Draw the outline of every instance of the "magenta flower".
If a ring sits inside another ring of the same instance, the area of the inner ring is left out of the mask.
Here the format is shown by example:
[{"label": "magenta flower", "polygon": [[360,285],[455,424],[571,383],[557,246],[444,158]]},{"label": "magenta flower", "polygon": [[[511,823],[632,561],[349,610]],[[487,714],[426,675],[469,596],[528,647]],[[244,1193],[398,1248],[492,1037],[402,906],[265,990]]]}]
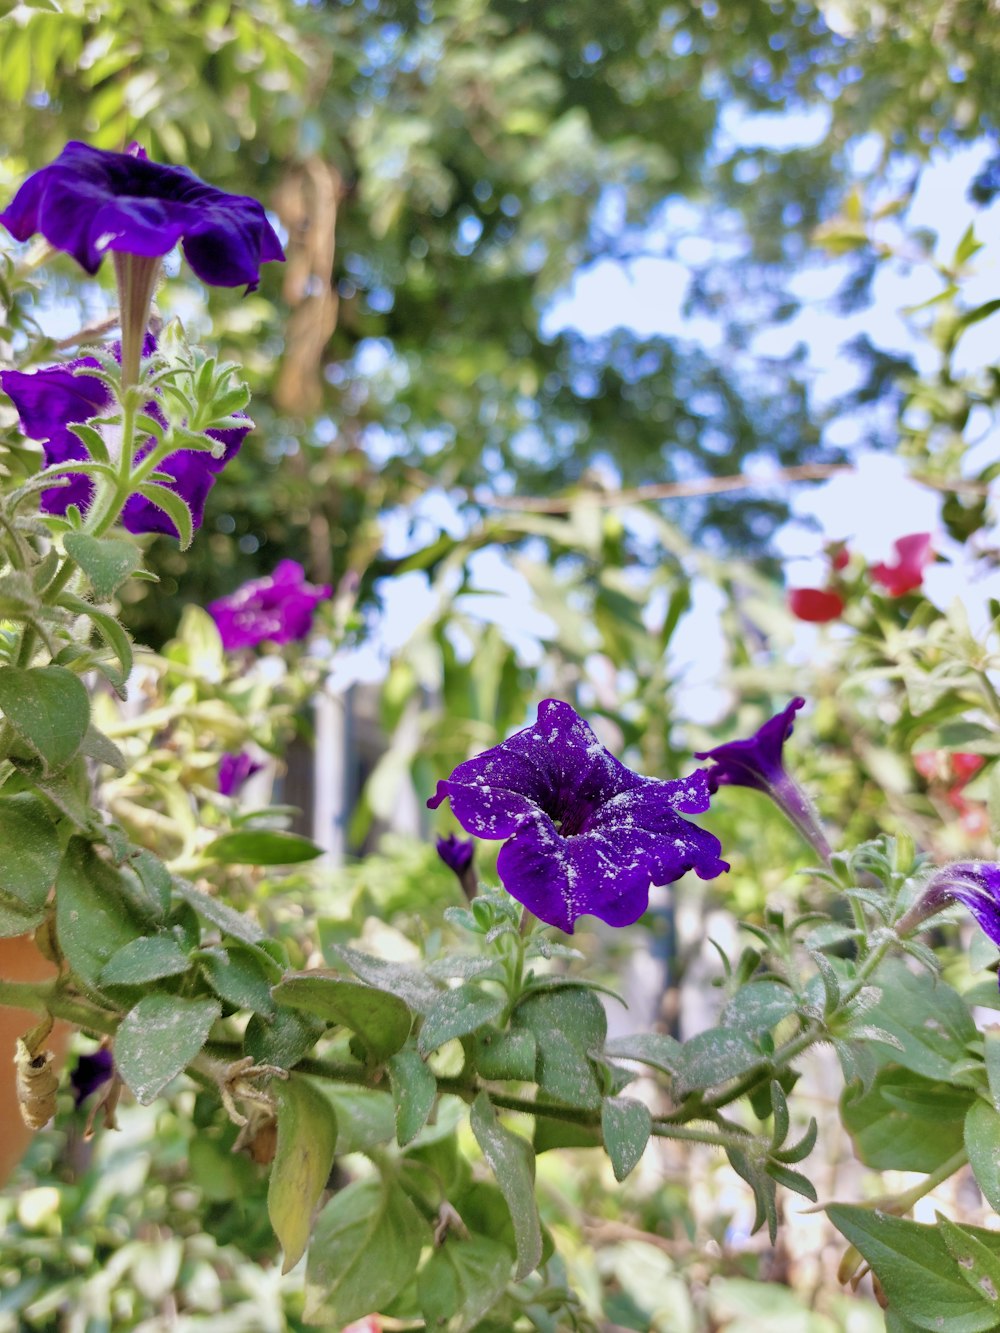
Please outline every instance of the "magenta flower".
[{"label": "magenta flower", "polygon": [[311,631],[316,605],[332,596],[330,585],[312,585],[306,581],[303,567],[296,561],[282,560],[270,576],[248,582],[235,592],[212,603],[207,608],[215,621],[227,652],[252,647],[269,640],[277,644],[284,644],[306,638]]},{"label": "magenta flower", "polygon": [[186,168],[153,163],[136,143],[126,152],[111,152],[73,141],[67,144],[55,161],[27,178],[0,219],[17,240],[23,241],[40,232],[51,245],[70,254],[90,274],[96,273],[107,251],[152,258],[164,256],[179,242],[195,274],[209,285],[258,287],[261,263],[284,259],[282,248],[260,202],[249,197],[229,194],[205,183]]},{"label": "magenta flower", "polygon": [[616,927],[631,924],[646,910],[650,884],[669,884],[691,869],[707,880],[729,869],[717,838],[681,817],[681,813],[701,813],[709,809],[709,784],[703,770],[675,782],[652,779],[632,773],[602,746],[587,723],[566,703],[550,699],[540,703],[537,721],[501,744],[459,765],[427,804],[434,809],[449,797],[453,814],[468,832],[486,839],[507,839],[498,857],[498,875],[509,893],[542,921],[571,933],[577,917],[590,913]]},{"label": "magenta flower", "polygon": [[890,596],[899,597],[920,587],[923,581],[924,568],[933,561],[932,540],[930,533],[919,533],[905,536],[894,542],[896,558],[893,564],[882,562],[872,565],[870,571],[873,580],[886,589]]},{"label": "magenta flower", "polygon": [[[0,386],[16,406],[24,435],[42,442],[46,467],[90,458],[85,444],[69,427],[99,415],[113,413],[117,407],[110,389],[94,376],[74,374],[75,368],[100,364],[93,358],[86,357],[33,372],[0,371]],[[191,510],[194,528],[201,527],[205,502],[218,474],[238,451],[252,424],[248,417],[246,427],[206,432],[225,447],[219,458],[209,451],[182,449],[167,456],[157,468],[173,479],[163,484],[182,498]],[[67,484],[41,491],[41,510],[47,513],[63,516],[72,503],[85,513],[93,500],[94,483],[86,474],[69,472]],[[131,495],[121,515],[125,527],[134,534],[157,533],[178,537],[177,529],[166,513],[143,495]],[[162,424],[166,424],[156,402],[146,403],[145,411]],[[139,446],[135,456],[140,460],[154,445],[149,436]],[[155,349],[155,341],[147,335],[144,351],[147,356]],[[117,356],[120,350],[116,343],[111,349]],[[113,452],[114,441],[109,438],[109,450]]]},{"label": "magenta flower", "polygon": [[707,751],[695,753],[695,758],[713,760],[713,765],[707,772],[708,787],[713,794],[722,784],[753,788],[768,794],[825,861],[830,855],[829,845],[806,796],[785,770],[782,758],[783,745],[793,731],[795,714],[805,703],[805,698],[797,697],[781,712],[764,723],[752,737],[728,742]]},{"label": "magenta flower", "polygon": [[75,1106],[79,1107],[83,1101],[112,1078],[114,1071],[114,1063],[112,1052],[107,1047],[101,1047],[92,1054],[83,1054],[78,1057],[77,1063],[70,1075],[70,1082],[73,1092]]},{"label": "magenta flower", "polygon": [[232,796],[253,776],[262,769],[263,765],[258,762],[245,750],[237,754],[227,753],[221,757],[218,774],[218,791],[225,796]]}]

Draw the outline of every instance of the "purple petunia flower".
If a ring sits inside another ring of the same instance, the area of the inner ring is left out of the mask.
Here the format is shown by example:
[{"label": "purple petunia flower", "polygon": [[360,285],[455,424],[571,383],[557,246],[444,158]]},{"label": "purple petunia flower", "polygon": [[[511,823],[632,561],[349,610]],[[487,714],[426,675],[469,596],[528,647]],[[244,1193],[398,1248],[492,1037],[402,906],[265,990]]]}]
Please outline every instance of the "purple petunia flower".
[{"label": "purple petunia flower", "polygon": [[951,864],[937,871],[928,882],[922,894],[896,925],[897,933],[903,937],[925,920],[942,910],[953,902],[959,902],[969,910],[982,930],[992,942],[1000,947],[1000,864],[987,862],[962,862]]},{"label": "purple petunia flower", "polygon": [[220,632],[225,650],[230,651],[252,647],[268,640],[280,645],[303,639],[311,632],[316,605],[330,597],[332,591],[329,585],[312,585],[306,581],[303,567],[294,560],[282,560],[270,576],[248,582],[232,594],[209,604],[208,609]]},{"label": "purple petunia flower", "polygon": [[242,750],[239,754],[226,753],[221,757],[218,774],[218,791],[225,796],[232,796],[254,775],[262,770],[263,765],[255,760],[248,752]]},{"label": "purple petunia flower", "polygon": [[282,247],[258,200],[230,194],[204,183],[187,168],[153,163],[137,144],[125,152],[106,151],[75,141],[68,143],[54,162],[36,172],[22,185],[0,220],[20,242],[40,232],[51,245],[68,253],[90,274],[96,273],[107,251],[153,258],[164,256],[179,242],[194,273],[209,285],[258,287],[261,263],[284,258]]},{"label": "purple petunia flower", "polygon": [[73,1093],[75,1106],[79,1107],[83,1101],[112,1078],[114,1071],[114,1063],[112,1052],[107,1047],[100,1047],[96,1052],[79,1056],[76,1066],[69,1077]]},{"label": "purple petunia flower", "polygon": [[793,731],[795,713],[806,704],[803,697],[795,697],[786,708],[763,724],[752,737],[728,742],[707,751],[695,753],[695,758],[715,761],[707,773],[710,789],[713,793],[722,785],[744,786],[764,792],[774,801],[825,861],[831,854],[829,845],[806,796],[785,770],[782,760],[783,745]]},{"label": "purple petunia flower", "polygon": [[[0,387],[9,395],[19,414],[22,432],[42,443],[46,467],[90,458],[84,442],[68,428],[117,409],[109,386],[93,376],[73,374],[77,367],[100,365],[94,358],[84,357],[64,364],[29,372],[11,370],[0,372]],[[187,502],[195,529],[202,523],[206,498],[221,470],[237,452],[253,425],[248,418],[246,427],[206,432],[225,447],[219,458],[209,451],[182,449],[170,454],[157,467],[173,479],[163,484]],[[173,520],[147,497],[136,494],[127,499],[122,516],[123,525],[134,534],[155,533],[178,536]],[[94,482],[84,473],[67,473],[68,484],[43,490],[40,509],[49,514],[63,515],[72,503],[85,513],[94,496]],[[164,417],[155,402],[149,402],[144,411],[165,425]],[[151,438],[140,444],[135,457],[139,459],[154,446]],[[147,356],[155,349],[155,340],[147,334],[144,351]],[[110,350],[119,356],[120,346],[116,343]],[[109,438],[109,452],[114,453],[114,440]]]},{"label": "purple petunia flower", "polygon": [[587,723],[566,703],[550,699],[540,703],[537,722],[497,746],[458,766],[427,803],[433,809],[450,797],[452,811],[465,830],[485,839],[508,839],[499,854],[498,873],[508,892],[542,921],[571,933],[577,917],[590,913],[615,926],[631,925],[646,909],[650,884],[667,884],[693,868],[701,878],[710,879],[728,869],[717,838],[681,817],[682,813],[702,813],[709,808],[709,784],[703,770],[675,782],[652,779],[632,773],[602,746]]}]

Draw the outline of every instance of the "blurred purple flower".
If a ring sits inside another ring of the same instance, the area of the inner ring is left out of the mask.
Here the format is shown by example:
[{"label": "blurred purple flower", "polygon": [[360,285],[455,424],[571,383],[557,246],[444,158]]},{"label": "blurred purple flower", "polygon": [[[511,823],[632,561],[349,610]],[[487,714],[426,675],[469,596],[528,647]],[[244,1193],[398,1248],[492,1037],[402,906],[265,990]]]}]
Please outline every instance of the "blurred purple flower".
[{"label": "blurred purple flower", "polygon": [[487,839],[507,839],[498,857],[498,874],[509,893],[544,922],[571,933],[576,918],[589,912],[616,927],[631,924],[647,909],[650,883],[667,884],[693,868],[701,878],[710,879],[730,868],[720,859],[721,845],[713,835],[681,818],[680,813],[702,813],[709,808],[708,781],[702,770],[678,781],[662,781],[633,774],[600,744],[590,727],[567,703],[549,699],[540,704],[537,722],[499,745],[458,766],[427,803],[433,809],[450,797],[452,811],[466,831]]},{"label": "blurred purple flower", "polygon": [[261,263],[284,258],[283,250],[261,204],[252,197],[233,195],[206,184],[186,168],[154,163],[136,143],[126,152],[107,151],[76,141],[68,142],[56,160],[27,178],[0,219],[17,240],[24,241],[39,231],[51,245],[70,254],[90,274],[96,273],[107,251],[158,259],[181,241],[187,261],[198,277],[210,285],[258,287]]},{"label": "blurred purple flower", "polygon": [[69,1077],[73,1093],[75,1106],[79,1107],[83,1101],[112,1078],[114,1071],[114,1061],[110,1049],[101,1046],[96,1052],[79,1056],[76,1066]]},{"label": "blurred purple flower", "polygon": [[806,704],[803,697],[795,697],[786,708],[763,724],[752,737],[728,742],[707,751],[695,753],[695,758],[713,760],[713,766],[706,771],[710,790],[713,794],[722,785],[749,787],[764,792],[774,801],[824,860],[830,857],[830,847],[806,796],[785,770],[782,758],[783,745],[793,731],[795,713]]},{"label": "blurred purple flower", "polygon": [[[42,442],[45,466],[90,459],[86,444],[68,427],[117,410],[110,388],[97,378],[73,373],[79,367],[98,367],[96,359],[85,357],[32,372],[0,371],[0,386],[16,406],[24,435]],[[246,427],[206,432],[225,447],[220,458],[207,451],[181,449],[167,456],[157,468],[173,479],[163,484],[181,497],[190,508],[195,529],[202,524],[206,499],[219,473],[237,452],[253,425],[248,418]],[[177,529],[166,513],[143,495],[131,495],[124,508],[121,522],[134,534],[157,533],[178,537]],[[69,484],[42,490],[41,511],[62,516],[72,503],[85,513],[94,495],[93,481],[84,473],[67,473]],[[156,402],[149,402],[144,410],[162,424],[166,424]],[[154,445],[149,437],[137,448],[136,457],[140,460]],[[155,350],[155,340],[147,334],[144,351],[147,356]],[[115,343],[110,350],[118,357],[121,345]],[[109,452],[114,453],[114,440],[109,437]]]},{"label": "blurred purple flower", "polygon": [[920,897],[897,924],[897,932],[904,936],[921,923],[954,902],[960,903],[968,909],[981,929],[993,943],[1000,947],[1000,864],[988,862],[960,862],[943,867],[932,876]]},{"label": "blurred purple flower", "polygon": [[306,581],[303,567],[296,561],[282,560],[270,576],[248,582],[235,592],[212,603],[207,607],[220,632],[225,650],[232,651],[255,646],[268,640],[280,645],[303,639],[310,633],[316,605],[332,596],[330,585],[312,585]]},{"label": "blurred purple flower", "polygon": [[263,768],[248,752],[242,751],[237,754],[227,753],[221,757],[218,774],[218,791],[225,796],[232,796],[255,774]]}]

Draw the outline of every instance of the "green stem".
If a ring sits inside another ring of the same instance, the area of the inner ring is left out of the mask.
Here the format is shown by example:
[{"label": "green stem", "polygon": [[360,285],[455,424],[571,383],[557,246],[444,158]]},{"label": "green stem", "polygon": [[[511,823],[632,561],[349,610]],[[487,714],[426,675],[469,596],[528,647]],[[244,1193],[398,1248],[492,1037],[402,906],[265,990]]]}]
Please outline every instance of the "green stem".
[{"label": "green stem", "polygon": [[55,1018],[64,1020],[86,1031],[102,1035],[113,1033],[117,1028],[119,1020],[118,1016],[64,992],[58,979],[40,982],[13,982],[0,979],[0,1006],[22,1009],[39,1014],[50,1014]]},{"label": "green stem", "polygon": [[1000,696],[985,670],[978,668],[973,668],[979,683],[989,711],[996,722],[1000,722]]},{"label": "green stem", "polygon": [[724,1148],[746,1149],[753,1141],[753,1137],[748,1133],[701,1130],[689,1125],[678,1125],[657,1119],[653,1124],[651,1132],[654,1136],[701,1143]]}]

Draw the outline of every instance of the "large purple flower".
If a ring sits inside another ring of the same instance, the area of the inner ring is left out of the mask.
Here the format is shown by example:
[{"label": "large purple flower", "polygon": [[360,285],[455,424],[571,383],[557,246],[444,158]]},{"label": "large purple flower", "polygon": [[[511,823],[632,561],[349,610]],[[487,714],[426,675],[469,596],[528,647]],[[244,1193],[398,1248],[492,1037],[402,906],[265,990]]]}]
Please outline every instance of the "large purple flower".
[{"label": "large purple flower", "polygon": [[825,860],[830,857],[830,847],[806,796],[785,770],[782,759],[783,745],[793,731],[795,713],[806,704],[803,697],[795,697],[786,708],[763,724],[752,737],[728,742],[705,752],[696,753],[695,758],[713,760],[713,765],[707,772],[710,791],[714,793],[721,785],[743,786],[762,791],[772,798],[805,838]]},{"label": "large purple flower", "polygon": [[[74,374],[75,368],[100,364],[93,358],[86,357],[33,372],[9,371],[0,372],[0,385],[16,406],[24,434],[42,442],[46,467],[90,458],[83,441],[68,428],[73,424],[82,424],[95,416],[114,413],[116,406],[110,389],[94,376]],[[195,529],[202,523],[206,498],[223,466],[236,454],[252,426],[248,418],[246,427],[206,432],[225,447],[220,458],[207,451],[181,449],[167,456],[157,469],[173,478],[164,485],[184,499],[191,511]],[[68,484],[43,490],[40,505],[44,512],[63,516],[72,503],[85,513],[93,499],[94,483],[85,473],[67,473]],[[142,495],[132,495],[126,503],[121,517],[125,527],[134,534],[155,533],[178,536],[176,526],[163,510]],[[147,403],[145,410],[164,425],[163,417],[155,403]],[[139,459],[153,447],[149,438],[136,450]],[[151,354],[156,342],[147,334],[145,354]],[[118,344],[110,349],[119,354]],[[108,441],[113,453],[114,441]]]},{"label": "large purple flower", "polygon": [[497,746],[458,766],[427,803],[433,809],[450,797],[452,811],[466,831],[487,839],[508,839],[498,857],[498,872],[507,891],[541,920],[571,933],[577,917],[590,913],[617,927],[633,923],[647,909],[649,884],[667,884],[692,869],[707,880],[729,869],[717,838],[681,817],[681,813],[702,813],[709,808],[709,784],[703,770],[675,782],[652,779],[632,773],[602,746],[587,723],[566,703],[551,699],[541,702],[537,722]]},{"label": "large purple flower", "polygon": [[283,250],[261,204],[253,198],[230,194],[204,183],[188,169],[151,162],[137,144],[125,152],[111,152],[74,141],[67,144],[54,162],[36,172],[22,185],[0,220],[20,242],[40,232],[51,245],[72,255],[88,273],[95,274],[108,251],[154,258],[165,255],[180,241],[193,272],[209,285],[258,287],[261,263],[284,258]]},{"label": "large purple flower", "polygon": [[303,567],[296,561],[282,560],[270,576],[248,582],[232,594],[209,604],[208,609],[220,632],[225,650],[232,651],[252,647],[269,640],[278,645],[304,639],[311,632],[316,605],[330,597],[332,589],[327,585],[312,585],[306,581]]}]

